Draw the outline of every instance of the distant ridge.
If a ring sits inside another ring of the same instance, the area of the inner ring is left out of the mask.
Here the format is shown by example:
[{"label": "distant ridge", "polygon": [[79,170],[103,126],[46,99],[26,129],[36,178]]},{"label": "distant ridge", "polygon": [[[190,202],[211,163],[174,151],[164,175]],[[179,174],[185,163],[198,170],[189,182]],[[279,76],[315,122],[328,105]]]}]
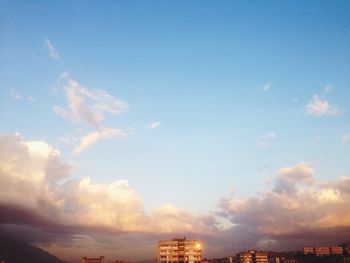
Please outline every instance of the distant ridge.
[{"label": "distant ridge", "polygon": [[31,263],[67,263],[50,254],[39,248],[34,247],[27,244],[25,242],[12,239],[0,233],[0,262],[3,261],[6,263],[24,263],[22,262]]}]

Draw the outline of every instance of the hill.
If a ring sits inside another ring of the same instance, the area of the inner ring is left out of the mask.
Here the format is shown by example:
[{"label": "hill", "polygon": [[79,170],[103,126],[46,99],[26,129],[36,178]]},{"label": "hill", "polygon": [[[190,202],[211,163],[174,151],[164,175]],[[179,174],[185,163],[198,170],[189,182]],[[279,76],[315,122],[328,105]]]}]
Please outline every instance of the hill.
[{"label": "hill", "polygon": [[6,263],[24,263],[22,262],[31,263],[65,263],[65,262],[50,254],[39,248],[34,247],[27,244],[21,241],[15,240],[1,234],[0,235],[0,262],[3,261]]}]

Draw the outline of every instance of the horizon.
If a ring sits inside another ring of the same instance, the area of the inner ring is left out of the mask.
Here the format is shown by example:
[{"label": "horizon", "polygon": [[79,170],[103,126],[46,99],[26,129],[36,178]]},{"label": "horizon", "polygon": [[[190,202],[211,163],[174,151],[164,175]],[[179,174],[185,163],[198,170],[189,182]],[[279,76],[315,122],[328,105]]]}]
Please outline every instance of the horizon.
[{"label": "horizon", "polygon": [[71,263],[84,256],[102,255],[109,257],[116,254],[128,261],[148,259],[154,254],[156,241],[182,235],[203,242],[203,257],[211,258],[254,247],[259,250],[288,251],[308,245],[341,244],[350,240],[350,48],[350,3],[346,1],[263,1],[107,1],[100,3],[93,1],[30,2],[5,0],[0,3],[0,217],[0,232],[19,238]]}]

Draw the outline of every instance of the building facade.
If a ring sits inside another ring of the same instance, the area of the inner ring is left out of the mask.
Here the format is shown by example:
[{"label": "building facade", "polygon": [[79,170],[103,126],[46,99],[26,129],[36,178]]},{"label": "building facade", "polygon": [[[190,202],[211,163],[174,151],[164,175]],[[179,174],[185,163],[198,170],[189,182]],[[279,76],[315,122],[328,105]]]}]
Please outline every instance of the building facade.
[{"label": "building facade", "polygon": [[99,258],[93,258],[83,257],[81,261],[81,263],[104,263],[104,256],[100,256]]},{"label": "building facade", "polygon": [[328,247],[326,246],[321,246],[317,247],[304,247],[303,250],[305,255],[311,253],[311,254],[315,254],[317,256],[336,255],[341,255],[345,252],[344,251],[343,247],[339,246]]},{"label": "building facade", "polygon": [[157,250],[157,263],[201,263],[201,243],[197,240],[186,240],[186,238],[175,238],[171,240],[158,241]]},{"label": "building facade", "polygon": [[268,263],[268,254],[265,252],[259,252],[254,250],[250,250],[248,251],[239,253],[238,255],[238,259],[240,263]]}]

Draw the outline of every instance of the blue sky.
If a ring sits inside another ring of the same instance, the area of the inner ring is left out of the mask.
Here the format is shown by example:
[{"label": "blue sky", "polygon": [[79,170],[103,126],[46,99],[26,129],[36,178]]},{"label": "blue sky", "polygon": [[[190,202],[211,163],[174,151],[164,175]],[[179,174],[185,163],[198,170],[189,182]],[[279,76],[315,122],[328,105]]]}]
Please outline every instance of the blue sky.
[{"label": "blue sky", "polygon": [[[202,214],[219,209],[222,198],[231,197],[233,191],[236,197],[249,198],[271,187],[271,181],[282,167],[293,167],[302,162],[313,168],[316,179],[325,182],[349,177],[350,135],[350,48],[350,5],[348,1],[190,1],[74,1],[47,2],[3,1],[0,5],[0,64],[0,135],[20,133],[23,141],[43,141],[60,151],[62,160],[73,166],[69,178],[78,180],[87,177],[96,183],[110,183],[124,179],[138,194],[147,214],[167,203],[196,214]],[[64,86],[71,80],[82,85],[89,91],[103,90],[107,94],[128,104],[128,108],[120,114],[104,111],[97,128],[84,121],[73,121],[54,112],[54,106],[69,110]],[[103,128],[120,129],[125,136],[108,135],[77,154],[73,154],[86,135],[95,132],[101,137]],[[153,122],[154,128],[145,128]]]}]

